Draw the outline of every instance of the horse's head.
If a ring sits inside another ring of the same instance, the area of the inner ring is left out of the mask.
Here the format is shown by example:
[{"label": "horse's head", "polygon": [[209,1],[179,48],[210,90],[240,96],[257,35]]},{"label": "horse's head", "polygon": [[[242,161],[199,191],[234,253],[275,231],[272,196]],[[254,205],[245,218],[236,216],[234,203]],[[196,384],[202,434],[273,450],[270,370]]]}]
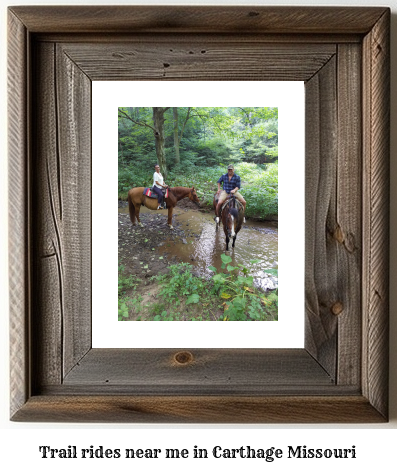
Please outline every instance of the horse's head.
[{"label": "horse's head", "polygon": [[228,237],[232,237],[231,238],[235,237],[239,229],[238,226],[238,221],[239,217],[237,208],[232,207],[234,208],[230,208],[226,215],[225,221],[224,225],[226,229]]},{"label": "horse's head", "polygon": [[188,196],[190,200],[199,206],[200,202],[195,189],[193,186],[190,191]]}]

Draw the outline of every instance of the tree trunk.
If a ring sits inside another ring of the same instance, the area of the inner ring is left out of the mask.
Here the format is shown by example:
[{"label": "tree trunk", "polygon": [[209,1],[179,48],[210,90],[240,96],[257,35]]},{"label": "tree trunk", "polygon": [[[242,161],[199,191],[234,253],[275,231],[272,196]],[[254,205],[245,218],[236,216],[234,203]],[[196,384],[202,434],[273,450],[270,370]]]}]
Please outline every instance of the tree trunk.
[{"label": "tree trunk", "polygon": [[180,162],[179,143],[178,118],[178,108],[174,107],[173,109],[174,127],[174,137],[175,157],[175,162],[177,166]]},{"label": "tree trunk", "polygon": [[165,179],[167,176],[167,168],[165,154],[165,144],[164,121],[165,123],[164,114],[165,108],[153,107],[153,120],[155,131],[154,130],[156,152],[159,166],[160,166],[160,170]]}]

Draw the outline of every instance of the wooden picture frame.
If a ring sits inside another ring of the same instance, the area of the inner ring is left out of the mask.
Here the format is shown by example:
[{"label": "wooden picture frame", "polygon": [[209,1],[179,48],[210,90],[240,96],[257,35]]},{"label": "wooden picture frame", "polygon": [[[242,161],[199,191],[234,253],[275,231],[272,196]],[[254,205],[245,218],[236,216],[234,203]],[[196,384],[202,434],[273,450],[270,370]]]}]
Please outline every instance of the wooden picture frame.
[{"label": "wooden picture frame", "polygon": [[[389,8],[378,7],[173,7],[96,6],[20,7],[8,9],[9,57],[9,112],[11,420],[44,422],[291,423],[385,422],[388,417],[389,64]],[[306,196],[305,349],[192,349],[182,341],[173,349],[91,349],[91,223],[90,219],[91,143],[91,80],[237,80],[305,80],[306,91]]]}]

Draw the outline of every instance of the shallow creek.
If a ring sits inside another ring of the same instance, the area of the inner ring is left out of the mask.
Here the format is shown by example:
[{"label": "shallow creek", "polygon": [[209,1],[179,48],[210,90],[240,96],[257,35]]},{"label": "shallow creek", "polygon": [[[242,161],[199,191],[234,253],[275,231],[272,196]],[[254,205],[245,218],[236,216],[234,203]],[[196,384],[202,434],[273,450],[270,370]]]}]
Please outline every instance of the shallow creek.
[{"label": "shallow creek", "polygon": [[[158,249],[160,255],[170,258],[175,257],[181,261],[189,263],[195,267],[195,271],[198,275],[208,277],[213,274],[207,267],[213,266],[220,270],[222,262],[220,255],[225,252],[226,243],[222,225],[217,231],[213,213],[204,213],[197,211],[188,211],[178,208],[174,208],[174,218],[186,235],[181,241],[165,240],[163,245]],[[261,260],[252,273],[255,279],[255,284],[264,289],[275,289],[278,280],[264,272],[265,269],[278,269],[278,232],[276,223],[259,222],[247,220],[238,234],[236,239],[235,248],[231,248],[230,241],[228,255],[232,257],[233,265],[240,264],[249,267],[249,261],[255,259]],[[128,213],[128,208],[119,208],[119,213]],[[141,213],[149,212],[147,208],[141,206]],[[166,217],[167,211],[160,212]]]}]

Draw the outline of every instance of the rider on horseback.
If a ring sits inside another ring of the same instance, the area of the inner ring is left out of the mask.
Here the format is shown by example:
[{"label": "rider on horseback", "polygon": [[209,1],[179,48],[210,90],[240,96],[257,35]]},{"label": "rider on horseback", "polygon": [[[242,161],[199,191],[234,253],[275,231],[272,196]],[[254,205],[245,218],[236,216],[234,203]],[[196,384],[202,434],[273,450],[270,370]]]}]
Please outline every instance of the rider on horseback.
[{"label": "rider on horseback", "polygon": [[[227,174],[222,175],[218,181],[218,189],[217,196],[219,193],[219,198],[218,203],[216,207],[215,213],[216,217],[216,222],[219,223],[220,211],[225,200],[230,196],[234,196],[242,203],[243,207],[245,213],[246,202],[242,195],[238,191],[241,186],[241,181],[240,176],[234,173],[234,166],[229,164]],[[221,192],[221,184],[223,181],[223,189]],[[245,223],[245,217],[244,220]]]},{"label": "rider on horseback", "polygon": [[156,164],[155,167],[155,171],[153,175],[153,192],[157,194],[158,196],[158,205],[157,210],[163,209],[162,205],[164,196],[163,195],[162,188],[168,188],[168,185],[165,184],[162,174],[160,172],[160,168],[158,164]]}]

